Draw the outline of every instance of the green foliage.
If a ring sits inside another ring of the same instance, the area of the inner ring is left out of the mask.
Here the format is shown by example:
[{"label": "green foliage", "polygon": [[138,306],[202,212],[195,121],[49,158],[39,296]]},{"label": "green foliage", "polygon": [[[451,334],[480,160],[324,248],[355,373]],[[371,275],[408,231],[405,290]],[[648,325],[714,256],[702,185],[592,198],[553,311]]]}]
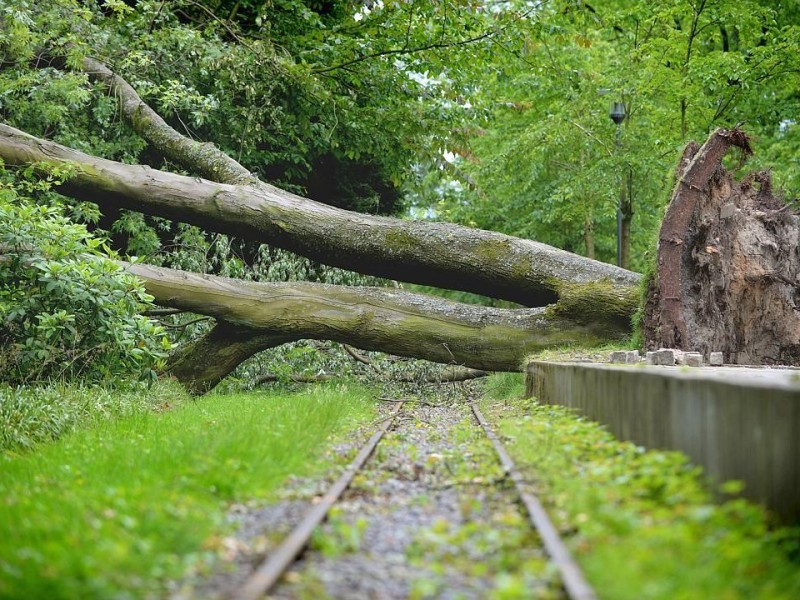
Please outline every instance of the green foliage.
[{"label": "green foliage", "polygon": [[[472,103],[492,109],[492,120],[476,124],[470,149],[453,149],[456,158],[446,170],[437,170],[416,202],[433,207],[439,217],[534,239],[584,254],[593,246],[598,258],[610,262],[615,258],[616,212],[620,198],[633,209],[632,267],[641,271],[649,260],[653,231],[658,227],[673,184],[673,168],[683,145],[693,138],[702,142],[715,127],[731,127],[740,122],[756,137],[756,166],[774,166],[777,183],[796,195],[797,112],[800,107],[798,57],[800,31],[794,13],[769,2],[729,0],[646,2],[621,2],[615,0],[587,3],[565,0],[543,4],[514,42],[502,41],[503,53],[481,83],[481,94]],[[627,114],[618,138],[608,112],[612,102],[624,102]]]},{"label": "green foliage", "polygon": [[0,454],[0,598],[139,598],[168,596],[167,583],[209,568],[225,556],[231,525],[223,519],[231,503],[248,501],[272,493],[288,476],[318,472],[326,442],[332,435],[341,436],[373,415],[366,391],[351,387],[328,387],[294,395],[264,395],[214,396],[164,412],[139,413],[121,419],[104,421],[23,456]]},{"label": "green foliage", "polygon": [[189,399],[185,391],[178,383],[166,380],[155,383],[144,392],[139,386],[128,389],[79,386],[60,383],[34,387],[13,387],[0,384],[0,422],[5,423],[0,432],[0,453],[29,451],[42,443],[56,440],[77,429],[91,427],[113,419],[154,411],[166,410],[184,403]]},{"label": "green foliage", "polygon": [[[691,465],[682,453],[651,451],[618,441],[596,424],[583,420],[562,407],[540,405],[534,401],[519,399],[510,403],[487,400],[487,410],[500,421],[500,430],[509,442],[509,449],[523,471],[535,477],[540,492],[557,524],[577,529],[570,542],[591,583],[608,598],[666,599],[689,598],[794,599],[800,592],[800,575],[796,552],[798,531],[794,529],[770,529],[763,509],[739,498],[715,505],[699,469]],[[726,485],[723,492],[736,494],[738,485]],[[491,391],[493,382],[490,378],[486,386]]]},{"label": "green foliage", "polygon": [[153,299],[145,293],[142,282],[127,274],[110,257],[103,241],[90,235],[84,226],[70,222],[57,207],[40,206],[21,196],[8,184],[0,188],[0,312],[0,368],[6,381],[13,382],[81,377],[90,380],[107,380],[130,376],[152,379],[171,346],[160,325],[138,314]]},{"label": "green foliage", "polygon": [[322,529],[316,529],[309,544],[311,548],[321,553],[327,558],[335,558],[350,553],[354,553],[360,550],[364,533],[368,525],[367,520],[363,517],[351,522],[343,517],[341,508],[333,507],[327,516],[324,534]]}]

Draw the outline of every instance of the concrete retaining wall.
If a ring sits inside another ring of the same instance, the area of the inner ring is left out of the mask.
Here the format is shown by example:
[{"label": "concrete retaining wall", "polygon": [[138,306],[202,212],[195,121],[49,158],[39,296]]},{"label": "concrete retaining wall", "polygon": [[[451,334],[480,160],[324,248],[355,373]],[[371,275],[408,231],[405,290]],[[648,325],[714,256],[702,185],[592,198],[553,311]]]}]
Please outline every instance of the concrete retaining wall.
[{"label": "concrete retaining wall", "polygon": [[616,437],[650,448],[679,450],[687,454],[695,464],[702,466],[713,481],[742,480],[746,485],[744,495],[766,505],[790,522],[800,522],[800,378],[797,371],[729,368],[627,367],[577,363],[534,362],[529,364],[527,374],[528,393],[542,402],[573,407],[589,418],[605,425]]}]

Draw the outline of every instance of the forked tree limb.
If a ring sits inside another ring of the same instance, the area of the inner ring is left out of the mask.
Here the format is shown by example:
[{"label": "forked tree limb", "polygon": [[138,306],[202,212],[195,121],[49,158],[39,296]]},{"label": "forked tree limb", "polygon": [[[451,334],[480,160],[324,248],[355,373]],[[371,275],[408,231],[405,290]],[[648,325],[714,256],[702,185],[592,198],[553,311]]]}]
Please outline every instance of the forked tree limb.
[{"label": "forked tree limb", "polygon": [[82,62],[82,68],[92,79],[105,83],[119,99],[121,112],[133,130],[160,151],[170,160],[192,172],[210,180],[222,183],[237,184],[255,183],[257,179],[249,170],[216,147],[213,143],[202,143],[181,134],[169,125],[145,102],[141,98],[127,81],[115,73],[105,64],[91,57],[85,57]]},{"label": "forked tree limb", "polygon": [[261,351],[300,339],[294,335],[275,333],[237,326],[224,322],[218,322],[209,332],[199,338],[180,347],[171,355],[166,367],[166,372],[182,383],[190,393],[197,395],[203,394],[213,388],[242,362]]},{"label": "forked tree limb", "polygon": [[[189,139],[171,127],[151,108],[140,98],[132,86],[103,63],[93,58],[88,57],[83,60],[82,70],[95,80],[104,82],[120,98],[120,109],[132,129],[171,160],[189,170],[215,182],[233,184],[245,184],[262,190],[265,194],[286,193],[253,177],[247,169],[219,150],[212,144],[203,144]],[[539,306],[551,303],[556,299],[554,282],[545,280],[553,276],[561,282],[585,282],[605,278],[626,286],[636,281],[638,276],[615,267],[609,272],[579,275],[577,279],[567,271],[610,265],[592,262],[581,265],[568,265],[556,272],[531,274],[549,290],[538,290],[545,298],[540,300],[533,298],[533,294],[526,293],[525,298],[507,298],[503,296],[493,296],[484,289],[481,294],[513,300],[526,306]],[[513,267],[521,272],[525,261],[514,256],[513,248],[502,242],[515,240],[504,235],[500,239],[480,241],[474,248],[478,253],[495,254],[500,261],[518,258]],[[556,250],[542,245],[535,245],[538,250],[538,259],[547,258],[545,249]],[[379,248],[373,247],[374,252],[392,252],[392,244],[384,244]],[[401,243],[415,244],[422,235],[400,240]],[[464,233],[463,228],[458,228],[448,235],[452,242],[455,233]],[[358,266],[336,264],[361,273]],[[438,277],[430,284],[442,287],[442,280]],[[574,256],[564,252],[560,258],[565,260]],[[326,261],[318,256],[310,256],[322,262]],[[402,256],[400,260],[408,261],[409,256]],[[379,275],[383,273],[374,271],[367,274]],[[502,278],[496,285],[503,288]],[[485,232],[469,230],[478,235]],[[543,260],[543,267],[548,268],[547,261]],[[397,231],[402,239],[405,232]],[[485,263],[485,256],[479,258]],[[421,243],[421,252],[425,249]]]},{"label": "forked tree limb", "polygon": [[75,173],[58,190],[79,199],[96,202],[104,209],[126,208],[281,247],[330,265],[393,279],[469,291],[530,306],[556,305],[543,310],[507,311],[467,306],[401,292],[280,284],[253,284],[191,275],[132,264],[129,269],[144,278],[160,304],[215,317],[220,321],[205,337],[178,351],[170,360],[170,371],[197,391],[208,390],[247,357],[263,349],[302,338],[331,339],[374,350],[495,370],[516,370],[525,353],[553,345],[571,343],[592,344],[628,334],[638,274],[527,240],[453,225],[375,217],[334,208],[289,193],[252,178],[247,169],[211,145],[198,143],[176,132],[147,105],[126,82],[101,63],[90,58],[83,61],[83,69],[96,80],[105,82],[120,99],[121,111],[134,130],[175,163],[209,179],[194,178],[93,157],[0,124],[0,157],[9,167],[70,167]]},{"label": "forked tree limb", "polygon": [[[497,309],[457,303],[438,298],[387,288],[361,288],[305,283],[254,283],[207,275],[201,275],[141,264],[126,264],[127,271],[142,279],[148,291],[158,304],[215,317],[220,322],[209,335],[182,351],[170,361],[169,371],[194,390],[208,390],[243,360],[261,349],[300,339],[325,339],[349,344],[364,350],[378,351],[489,371],[516,371],[527,355],[547,347],[569,345],[593,345],[628,336],[630,326],[610,312],[586,313],[576,304],[559,308]],[[635,304],[635,294],[617,300],[632,309]],[[591,299],[597,299],[596,290],[590,287],[585,291]]]},{"label": "forked tree limb", "polygon": [[[222,183],[237,184],[255,183],[256,179],[246,168],[211,143],[205,143],[194,140],[182,134],[173,128],[141,98],[132,86],[104,63],[92,57],[83,57],[80,70],[92,80],[104,84],[118,100],[121,114],[133,131],[139,135],[170,160],[191,172],[213,181]],[[38,68],[51,67],[63,70],[69,69],[65,56],[54,54],[47,50],[38,51],[33,64]]]},{"label": "forked tree limb", "polygon": [[562,284],[593,282],[603,280],[628,289],[637,285],[638,274],[536,242],[451,224],[410,221],[355,213],[308,200],[261,182],[256,185],[230,185],[97,158],[33,136],[6,125],[0,125],[0,158],[10,167],[24,167],[41,164],[75,168],[75,175],[58,188],[63,194],[99,204],[103,209],[124,208],[198,225],[208,230],[226,233],[284,248],[326,264],[366,274],[439,287],[462,290],[517,302],[526,306],[543,306],[557,301]]}]

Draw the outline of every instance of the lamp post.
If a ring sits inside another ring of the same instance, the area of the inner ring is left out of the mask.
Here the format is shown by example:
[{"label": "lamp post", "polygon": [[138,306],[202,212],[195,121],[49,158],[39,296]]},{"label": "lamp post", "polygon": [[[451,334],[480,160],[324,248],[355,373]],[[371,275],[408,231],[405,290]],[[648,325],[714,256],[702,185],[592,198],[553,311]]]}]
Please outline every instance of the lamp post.
[{"label": "lamp post", "polygon": [[[618,155],[621,144],[621,125],[626,116],[625,107],[623,103],[619,102],[614,102],[610,111],[609,116],[616,125],[615,149]],[[617,265],[622,267],[622,226],[623,214],[622,216],[623,188],[621,183],[620,188],[617,215]]]}]

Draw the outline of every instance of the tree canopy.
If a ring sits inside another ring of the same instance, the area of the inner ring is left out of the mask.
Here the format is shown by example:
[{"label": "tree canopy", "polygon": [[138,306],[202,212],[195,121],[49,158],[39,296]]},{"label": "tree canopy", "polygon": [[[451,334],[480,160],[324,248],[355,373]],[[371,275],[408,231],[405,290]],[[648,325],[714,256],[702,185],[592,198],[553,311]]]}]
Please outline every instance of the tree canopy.
[{"label": "tree canopy", "polygon": [[[623,266],[642,271],[652,260],[653,243],[681,147],[691,138],[705,138],[714,128],[742,123],[755,135],[756,156],[775,167],[775,181],[793,196],[800,185],[795,164],[800,136],[796,120],[800,110],[797,7],[759,0],[672,0],[654,5],[644,2],[405,0],[327,2],[300,0],[52,1],[5,0],[0,6],[0,121],[16,129],[99,158],[237,185],[263,181],[338,209],[430,221],[449,221],[501,232],[615,263],[617,209],[623,221]],[[324,244],[311,252],[291,244],[266,245],[210,218],[184,219],[126,202],[115,205],[109,196],[54,193],[52,181],[70,186],[69,162],[54,166],[41,156],[36,164],[12,165],[4,180],[6,215],[38,203],[55,217],[86,225],[94,245],[156,265],[248,280],[381,284],[362,273],[395,277],[412,272],[428,285],[470,290],[534,305],[565,298],[565,287],[541,278],[533,285],[544,294],[466,283],[477,275],[420,269],[413,263],[395,273],[378,266],[407,255],[385,243],[386,257],[349,263]],[[481,250],[521,281],[527,276],[504,254],[525,241]],[[409,222],[396,242],[419,244],[428,231]],[[613,101],[624,105],[625,119],[617,129],[607,114]],[[334,239],[338,222],[322,211],[316,223]],[[182,332],[202,333],[208,326],[170,317]],[[617,283],[636,279],[608,271]],[[448,251],[475,253],[457,242]],[[326,262],[343,265],[361,274],[322,265]],[[314,260],[299,257],[277,246],[303,252]],[[4,305],[4,320],[15,309]]]},{"label": "tree canopy", "polygon": [[[444,217],[548,243],[610,261],[615,260],[615,214],[619,199],[633,220],[633,258],[629,264],[637,270],[643,269],[672,184],[672,172],[683,145],[693,139],[704,140],[713,129],[741,124],[755,136],[756,155],[775,168],[776,181],[795,197],[800,191],[791,155],[796,153],[796,118],[800,109],[797,10],[786,3],[715,0],[663,2],[546,2],[536,12],[535,18],[515,42],[497,42],[503,56],[481,81],[482,101],[493,117],[478,129],[470,148],[454,160],[467,177],[457,187],[458,193],[441,194],[440,212]],[[617,141],[609,111],[613,102],[623,103],[626,115]],[[437,194],[423,196],[423,203],[431,202]]]}]

